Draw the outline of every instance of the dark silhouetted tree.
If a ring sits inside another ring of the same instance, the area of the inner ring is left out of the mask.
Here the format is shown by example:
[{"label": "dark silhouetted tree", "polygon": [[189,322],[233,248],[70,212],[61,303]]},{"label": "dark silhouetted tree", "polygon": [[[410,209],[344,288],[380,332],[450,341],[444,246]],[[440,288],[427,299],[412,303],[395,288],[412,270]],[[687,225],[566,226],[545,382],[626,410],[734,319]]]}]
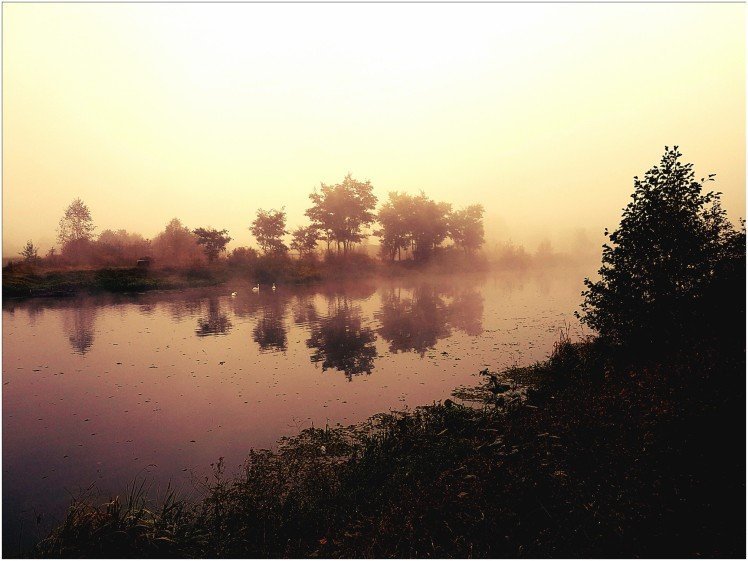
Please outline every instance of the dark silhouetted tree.
[{"label": "dark silhouetted tree", "polygon": [[256,238],[257,242],[264,254],[284,254],[288,251],[288,247],[283,243],[283,237],[288,234],[286,227],[286,214],[284,209],[278,210],[271,209],[267,211],[261,209],[257,211],[257,216],[249,228],[252,235]]},{"label": "dark silhouetted tree", "polygon": [[224,229],[219,231],[212,228],[198,228],[192,231],[197,239],[197,243],[202,246],[209,263],[215,261],[221,253],[226,250],[226,245],[233,239],[227,235],[228,231]]},{"label": "dark silhouetted tree", "polygon": [[292,240],[290,246],[290,248],[298,253],[299,257],[303,257],[311,254],[315,252],[320,236],[320,231],[313,225],[296,228],[292,233]]},{"label": "dark silhouetted tree", "polygon": [[[721,315],[715,321],[722,321],[729,309],[716,310],[706,297],[727,268],[745,279],[745,232],[736,232],[720,205],[720,194],[703,190],[705,182],[714,180],[711,174],[708,179],[696,180],[691,164],[680,162],[681,153],[675,148],[667,149],[659,164],[647,171],[643,178],[635,177],[632,201],[625,207],[618,230],[606,234],[610,243],[604,244],[599,280],[585,279],[581,319],[608,341],[618,344],[664,349],[686,344],[694,336],[702,337],[706,325],[714,321],[710,316]],[[745,314],[744,285],[723,304],[743,310],[741,324]]]},{"label": "dark silhouetted tree", "polygon": [[461,248],[468,254],[472,253],[481,247],[484,242],[484,233],[483,218],[484,210],[483,206],[479,204],[471,205],[464,209],[452,212],[449,218],[449,236],[453,241],[455,245]]},{"label": "dark silhouetted tree", "polygon": [[361,182],[354,179],[349,173],[341,183],[332,186],[321,184],[319,191],[315,190],[310,196],[313,205],[305,212],[313,224],[322,234],[323,239],[327,242],[328,252],[332,243],[336,244],[337,252],[347,253],[353,244],[361,242],[365,237],[364,229],[373,223],[375,219],[374,209],[376,205],[377,199],[374,195],[372,186],[369,181]]},{"label": "dark silhouetted tree", "polygon": [[38,253],[38,247],[33,244],[31,240],[29,240],[24,247],[20,254],[23,258],[25,262],[32,264],[37,262],[39,260]]}]

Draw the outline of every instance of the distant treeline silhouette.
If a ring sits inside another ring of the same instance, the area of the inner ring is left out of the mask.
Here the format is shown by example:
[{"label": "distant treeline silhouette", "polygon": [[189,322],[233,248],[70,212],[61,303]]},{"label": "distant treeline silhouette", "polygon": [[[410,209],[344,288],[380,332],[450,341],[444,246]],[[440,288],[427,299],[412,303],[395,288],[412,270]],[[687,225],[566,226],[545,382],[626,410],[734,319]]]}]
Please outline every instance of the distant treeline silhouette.
[{"label": "distant treeline silhouette", "polygon": [[377,211],[377,198],[369,181],[358,181],[348,174],[341,182],[333,185],[322,184],[309,195],[312,204],[305,213],[310,223],[288,232],[285,209],[258,209],[249,229],[259,248],[239,247],[228,253],[226,248],[231,239],[227,231],[210,227],[188,228],[175,218],[166,225],[165,229],[151,240],[125,230],[105,230],[96,236],[94,222],[88,206],[79,198],[74,200],[64,212],[57,228],[59,252],[53,247],[43,258],[38,255],[38,247],[30,240],[21,253],[22,260],[29,265],[42,265],[50,268],[77,266],[133,266],[144,258],[158,267],[198,267],[224,258],[228,265],[247,266],[261,258],[277,261],[287,260],[292,256],[300,260],[315,260],[323,249],[324,255],[348,256],[372,235],[379,237],[379,257],[384,261],[426,262],[437,253],[452,251],[471,256],[484,245],[483,207],[477,204],[453,211],[451,203],[433,201],[422,192],[416,196],[392,191]]}]

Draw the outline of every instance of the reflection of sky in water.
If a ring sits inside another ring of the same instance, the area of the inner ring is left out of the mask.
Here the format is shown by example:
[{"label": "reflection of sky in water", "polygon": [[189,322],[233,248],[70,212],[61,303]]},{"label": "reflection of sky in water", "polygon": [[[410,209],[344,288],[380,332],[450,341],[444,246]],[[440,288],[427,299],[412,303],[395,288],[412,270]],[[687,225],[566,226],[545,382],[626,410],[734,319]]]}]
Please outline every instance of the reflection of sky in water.
[{"label": "reflection of sky in water", "polygon": [[17,535],[19,515],[27,520],[25,534],[33,534],[35,513],[60,512],[72,493],[93,483],[101,493],[118,492],[139,473],[161,488],[170,480],[190,491],[189,474],[200,474],[220,456],[237,467],[250,447],[271,447],[279,437],[309,426],[362,421],[374,413],[443,400],[455,386],[475,383],[475,373],[486,367],[494,369],[545,358],[565,321],[575,324],[572,314],[579,301],[582,273],[546,277],[503,275],[414,278],[282,288],[253,295],[248,284],[191,291],[5,302],[3,308],[3,472],[4,536]]}]

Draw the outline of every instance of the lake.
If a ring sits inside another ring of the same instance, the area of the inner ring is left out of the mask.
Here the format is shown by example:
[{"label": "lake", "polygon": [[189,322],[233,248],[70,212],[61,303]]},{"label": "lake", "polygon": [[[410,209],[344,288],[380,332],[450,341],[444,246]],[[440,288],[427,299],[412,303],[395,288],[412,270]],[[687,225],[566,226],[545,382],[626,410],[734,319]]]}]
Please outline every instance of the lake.
[{"label": "lake", "polygon": [[505,273],[364,280],[299,287],[280,286],[275,292],[264,286],[255,294],[246,283],[231,283],[215,288],[155,293],[9,301],[3,303],[3,521],[4,551],[31,541],[61,519],[71,497],[86,492],[102,497],[121,493],[137,477],[147,477],[154,496],[169,483],[187,495],[194,492],[194,483],[210,471],[210,464],[223,456],[230,471],[239,467],[250,448],[273,447],[279,437],[313,426],[356,423],[380,412],[427,404],[447,398],[456,386],[476,384],[478,371],[527,364],[547,357],[562,328],[570,326],[573,337],[581,333],[573,314],[579,303],[584,271],[547,271],[543,273]]}]

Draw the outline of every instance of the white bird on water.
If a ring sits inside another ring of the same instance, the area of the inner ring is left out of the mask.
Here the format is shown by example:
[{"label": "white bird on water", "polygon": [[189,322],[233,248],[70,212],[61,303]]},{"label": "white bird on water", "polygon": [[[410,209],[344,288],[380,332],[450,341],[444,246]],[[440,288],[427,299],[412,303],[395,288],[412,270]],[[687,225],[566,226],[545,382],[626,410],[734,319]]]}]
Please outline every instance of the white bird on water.
[{"label": "white bird on water", "polygon": [[256,286],[252,288],[252,292],[256,292],[255,293],[259,292],[260,288],[259,289],[259,284],[256,285]]},{"label": "white bird on water", "polygon": [[237,296],[237,292],[233,292],[230,294],[232,295],[230,296],[235,298]]},{"label": "white bird on water", "polygon": [[272,291],[276,291],[276,286],[273,282],[272,287]]}]

